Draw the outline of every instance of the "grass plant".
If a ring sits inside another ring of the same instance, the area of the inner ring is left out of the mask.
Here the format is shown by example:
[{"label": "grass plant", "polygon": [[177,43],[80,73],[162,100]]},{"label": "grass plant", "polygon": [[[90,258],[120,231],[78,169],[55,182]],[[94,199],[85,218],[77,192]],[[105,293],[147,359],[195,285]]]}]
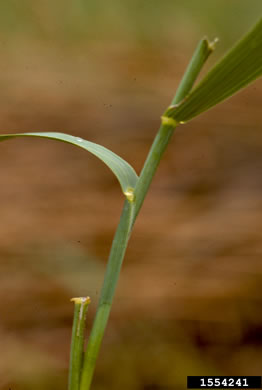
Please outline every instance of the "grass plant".
[{"label": "grass plant", "polygon": [[41,137],[66,142],[85,149],[98,157],[109,167],[118,179],[125,198],[123,209],[111,248],[103,285],[93,325],[88,341],[86,350],[84,352],[84,333],[86,313],[90,298],[74,298],[75,310],[72,334],[71,352],[69,376],[69,390],[86,390],[90,389],[97,359],[110,313],[117,283],[128,242],[135,222],[161,159],[177,126],[190,120],[228,98],[262,75],[262,18],[243,39],[239,41],[208,73],[197,85],[193,87],[204,64],[214,49],[216,40],[210,42],[206,39],[202,39],[196,49],[183,77],[171,104],[166,110],[161,118],[161,125],[139,176],[129,164],[114,153],[104,147],[71,135],[59,133],[23,133],[5,134],[0,136],[0,141],[21,137]]}]

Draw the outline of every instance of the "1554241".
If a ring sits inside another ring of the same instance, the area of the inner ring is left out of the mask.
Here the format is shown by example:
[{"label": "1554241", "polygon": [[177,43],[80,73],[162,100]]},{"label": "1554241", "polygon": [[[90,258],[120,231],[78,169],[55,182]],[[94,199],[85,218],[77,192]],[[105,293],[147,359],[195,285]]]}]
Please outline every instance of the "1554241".
[{"label": "1554241", "polygon": [[261,388],[261,376],[187,376],[187,388],[190,389],[246,389],[257,389]]},{"label": "1554241", "polygon": [[214,377],[216,378],[202,378],[200,379],[200,383],[201,387],[211,387],[211,388],[215,387],[230,388],[234,388],[238,387],[240,388],[245,387],[249,387],[248,383],[247,378],[236,378],[232,377],[226,378]]}]

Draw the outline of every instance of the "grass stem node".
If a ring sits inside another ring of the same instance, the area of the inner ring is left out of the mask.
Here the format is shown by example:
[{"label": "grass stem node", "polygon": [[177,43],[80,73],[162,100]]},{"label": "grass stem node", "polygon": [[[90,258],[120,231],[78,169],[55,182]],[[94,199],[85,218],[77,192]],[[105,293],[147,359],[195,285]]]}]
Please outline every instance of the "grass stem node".
[{"label": "grass stem node", "polygon": [[178,124],[176,120],[170,117],[165,116],[161,116],[161,120],[163,125],[165,125],[170,126],[175,128]]},{"label": "grass stem node", "polygon": [[130,187],[124,192],[124,194],[129,202],[134,202],[135,198],[134,191],[134,189]]}]

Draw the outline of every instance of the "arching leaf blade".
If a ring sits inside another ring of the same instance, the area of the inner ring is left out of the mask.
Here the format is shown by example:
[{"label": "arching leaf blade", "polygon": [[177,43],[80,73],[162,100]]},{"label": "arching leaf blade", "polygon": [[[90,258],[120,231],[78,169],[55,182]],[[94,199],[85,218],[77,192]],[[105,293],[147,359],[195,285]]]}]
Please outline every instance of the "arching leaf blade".
[{"label": "arching leaf blade", "polygon": [[97,157],[107,165],[116,176],[124,193],[128,192],[130,189],[135,187],[138,177],[134,169],[127,162],[117,155],[108,149],[98,144],[82,139],[82,138],[62,133],[54,132],[33,132],[31,133],[24,133],[6,134],[0,135],[0,142],[2,141],[19,137],[32,137],[45,138],[67,143],[72,144],[79,147],[84,149],[91,153]]}]

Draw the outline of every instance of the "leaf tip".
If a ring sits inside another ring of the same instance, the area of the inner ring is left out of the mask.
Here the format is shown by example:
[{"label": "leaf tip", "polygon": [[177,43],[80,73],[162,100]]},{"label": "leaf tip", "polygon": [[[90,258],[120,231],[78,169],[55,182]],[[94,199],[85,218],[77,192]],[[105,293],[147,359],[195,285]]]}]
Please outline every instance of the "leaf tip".
[{"label": "leaf tip", "polygon": [[213,52],[215,49],[216,45],[219,41],[219,38],[217,37],[215,37],[213,41],[209,42],[211,41],[207,41],[208,45],[208,50],[209,48],[210,52]]}]

